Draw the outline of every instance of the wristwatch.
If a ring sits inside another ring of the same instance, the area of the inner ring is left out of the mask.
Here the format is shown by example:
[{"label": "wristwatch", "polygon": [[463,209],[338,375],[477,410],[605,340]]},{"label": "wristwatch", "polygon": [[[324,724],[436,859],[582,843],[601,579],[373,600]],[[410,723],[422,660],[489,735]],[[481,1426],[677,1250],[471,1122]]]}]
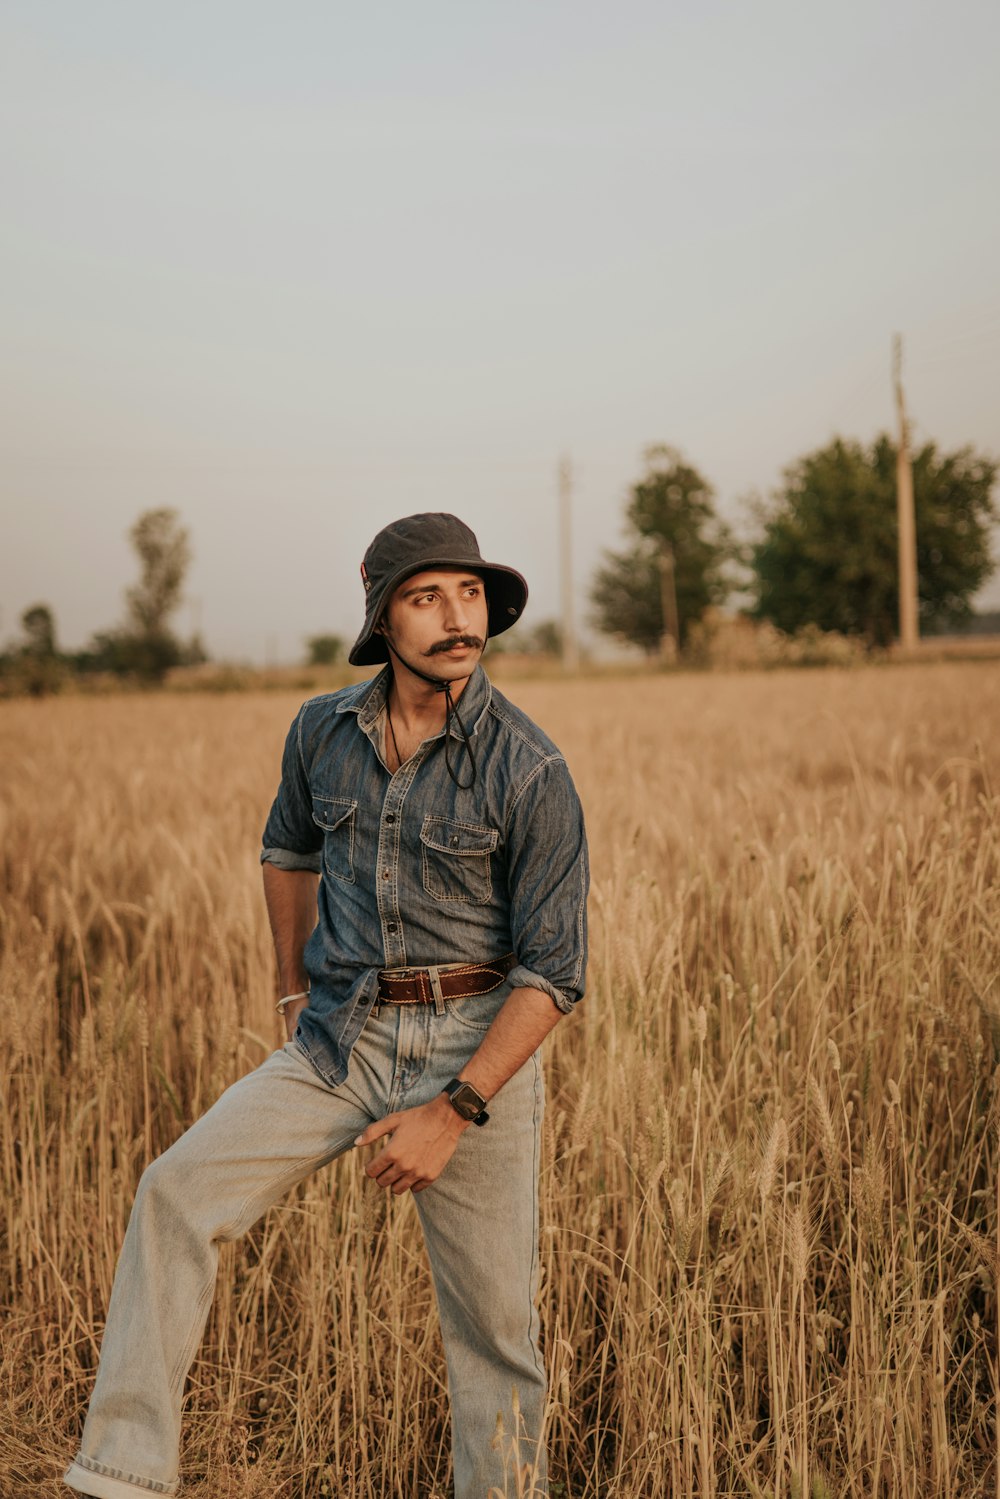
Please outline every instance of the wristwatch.
[{"label": "wristwatch", "polygon": [[457,1113],[465,1120],[482,1127],[490,1117],[486,1110],[486,1100],[469,1084],[456,1078],[447,1083],[443,1090]]}]

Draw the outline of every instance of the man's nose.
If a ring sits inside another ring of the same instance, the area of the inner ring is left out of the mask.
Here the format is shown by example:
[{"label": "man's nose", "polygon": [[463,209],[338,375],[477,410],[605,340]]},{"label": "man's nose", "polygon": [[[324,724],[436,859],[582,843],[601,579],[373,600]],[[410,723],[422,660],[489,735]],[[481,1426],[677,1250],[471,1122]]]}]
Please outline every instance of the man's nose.
[{"label": "man's nose", "polygon": [[468,610],[466,600],[459,598],[447,599],[444,617],[444,623],[447,630],[451,633],[457,634],[468,633]]}]

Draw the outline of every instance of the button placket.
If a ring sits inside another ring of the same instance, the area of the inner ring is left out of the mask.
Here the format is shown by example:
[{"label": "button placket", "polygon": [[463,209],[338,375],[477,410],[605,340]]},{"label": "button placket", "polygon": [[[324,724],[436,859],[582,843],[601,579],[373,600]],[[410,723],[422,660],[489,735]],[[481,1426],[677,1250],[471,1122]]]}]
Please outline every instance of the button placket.
[{"label": "button placket", "polygon": [[376,898],[382,931],[386,967],[406,966],[405,944],[398,902],[399,892],[398,872],[399,868],[402,805],[424,756],[419,752],[392,776],[383,805],[379,829],[376,888]]}]

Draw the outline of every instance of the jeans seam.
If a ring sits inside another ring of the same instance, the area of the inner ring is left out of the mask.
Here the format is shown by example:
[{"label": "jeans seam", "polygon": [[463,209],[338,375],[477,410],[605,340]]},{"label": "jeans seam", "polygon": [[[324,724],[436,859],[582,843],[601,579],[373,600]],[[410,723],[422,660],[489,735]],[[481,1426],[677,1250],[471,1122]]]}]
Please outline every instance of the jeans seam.
[{"label": "jeans seam", "polygon": [[535,1314],[535,1298],[533,1291],[537,1293],[537,1284],[540,1224],[539,1219],[539,1186],[541,1121],[539,1111],[539,1102],[541,1094],[541,1065],[538,1051],[533,1055],[534,1071],[533,1100],[532,1233],[532,1261],[529,1273],[529,1342],[532,1347],[537,1372],[546,1384],[547,1380],[544,1365],[541,1358],[538,1337],[531,1337]]},{"label": "jeans seam", "polygon": [[210,1305],[216,1285],[216,1276],[213,1275],[197,1301],[192,1331],[179,1353],[170,1377],[169,1386],[171,1393],[176,1392],[178,1386],[183,1384],[186,1371],[193,1359],[204,1325],[202,1318],[203,1309]]}]

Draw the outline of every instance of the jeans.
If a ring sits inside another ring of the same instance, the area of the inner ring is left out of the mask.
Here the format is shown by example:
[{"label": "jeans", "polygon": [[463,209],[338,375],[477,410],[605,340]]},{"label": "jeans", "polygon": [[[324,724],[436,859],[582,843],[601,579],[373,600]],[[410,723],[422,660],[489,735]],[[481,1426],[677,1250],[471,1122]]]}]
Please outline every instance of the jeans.
[{"label": "jeans", "polygon": [[[79,1452],[64,1477],[68,1486],[101,1499],[135,1499],[177,1492],[182,1392],[186,1375],[203,1333],[215,1285],[219,1242],[238,1238],[296,1183],[346,1150],[368,1122],[432,1099],[470,1057],[511,988],[505,984],[488,996],[409,1007],[377,1005],[354,1048],[347,1080],[334,1088],[322,1080],[293,1040],[225,1092],[213,1107],[144,1172],[139,1185],[113,1286],[96,1381]],[[495,1096],[487,1125],[466,1128],[438,1181],[415,1196],[431,1264],[445,1346],[451,1407],[456,1499],[486,1499],[492,1487],[502,1494],[518,1492],[509,1455],[492,1447],[499,1414],[506,1433],[523,1432],[518,1461],[535,1466],[534,1495],[547,1493],[542,1435],[546,1380],[538,1350],[537,1279],[537,1175],[544,1088],[537,1052]],[[512,1395],[516,1388],[521,1420],[516,1427]]]}]

